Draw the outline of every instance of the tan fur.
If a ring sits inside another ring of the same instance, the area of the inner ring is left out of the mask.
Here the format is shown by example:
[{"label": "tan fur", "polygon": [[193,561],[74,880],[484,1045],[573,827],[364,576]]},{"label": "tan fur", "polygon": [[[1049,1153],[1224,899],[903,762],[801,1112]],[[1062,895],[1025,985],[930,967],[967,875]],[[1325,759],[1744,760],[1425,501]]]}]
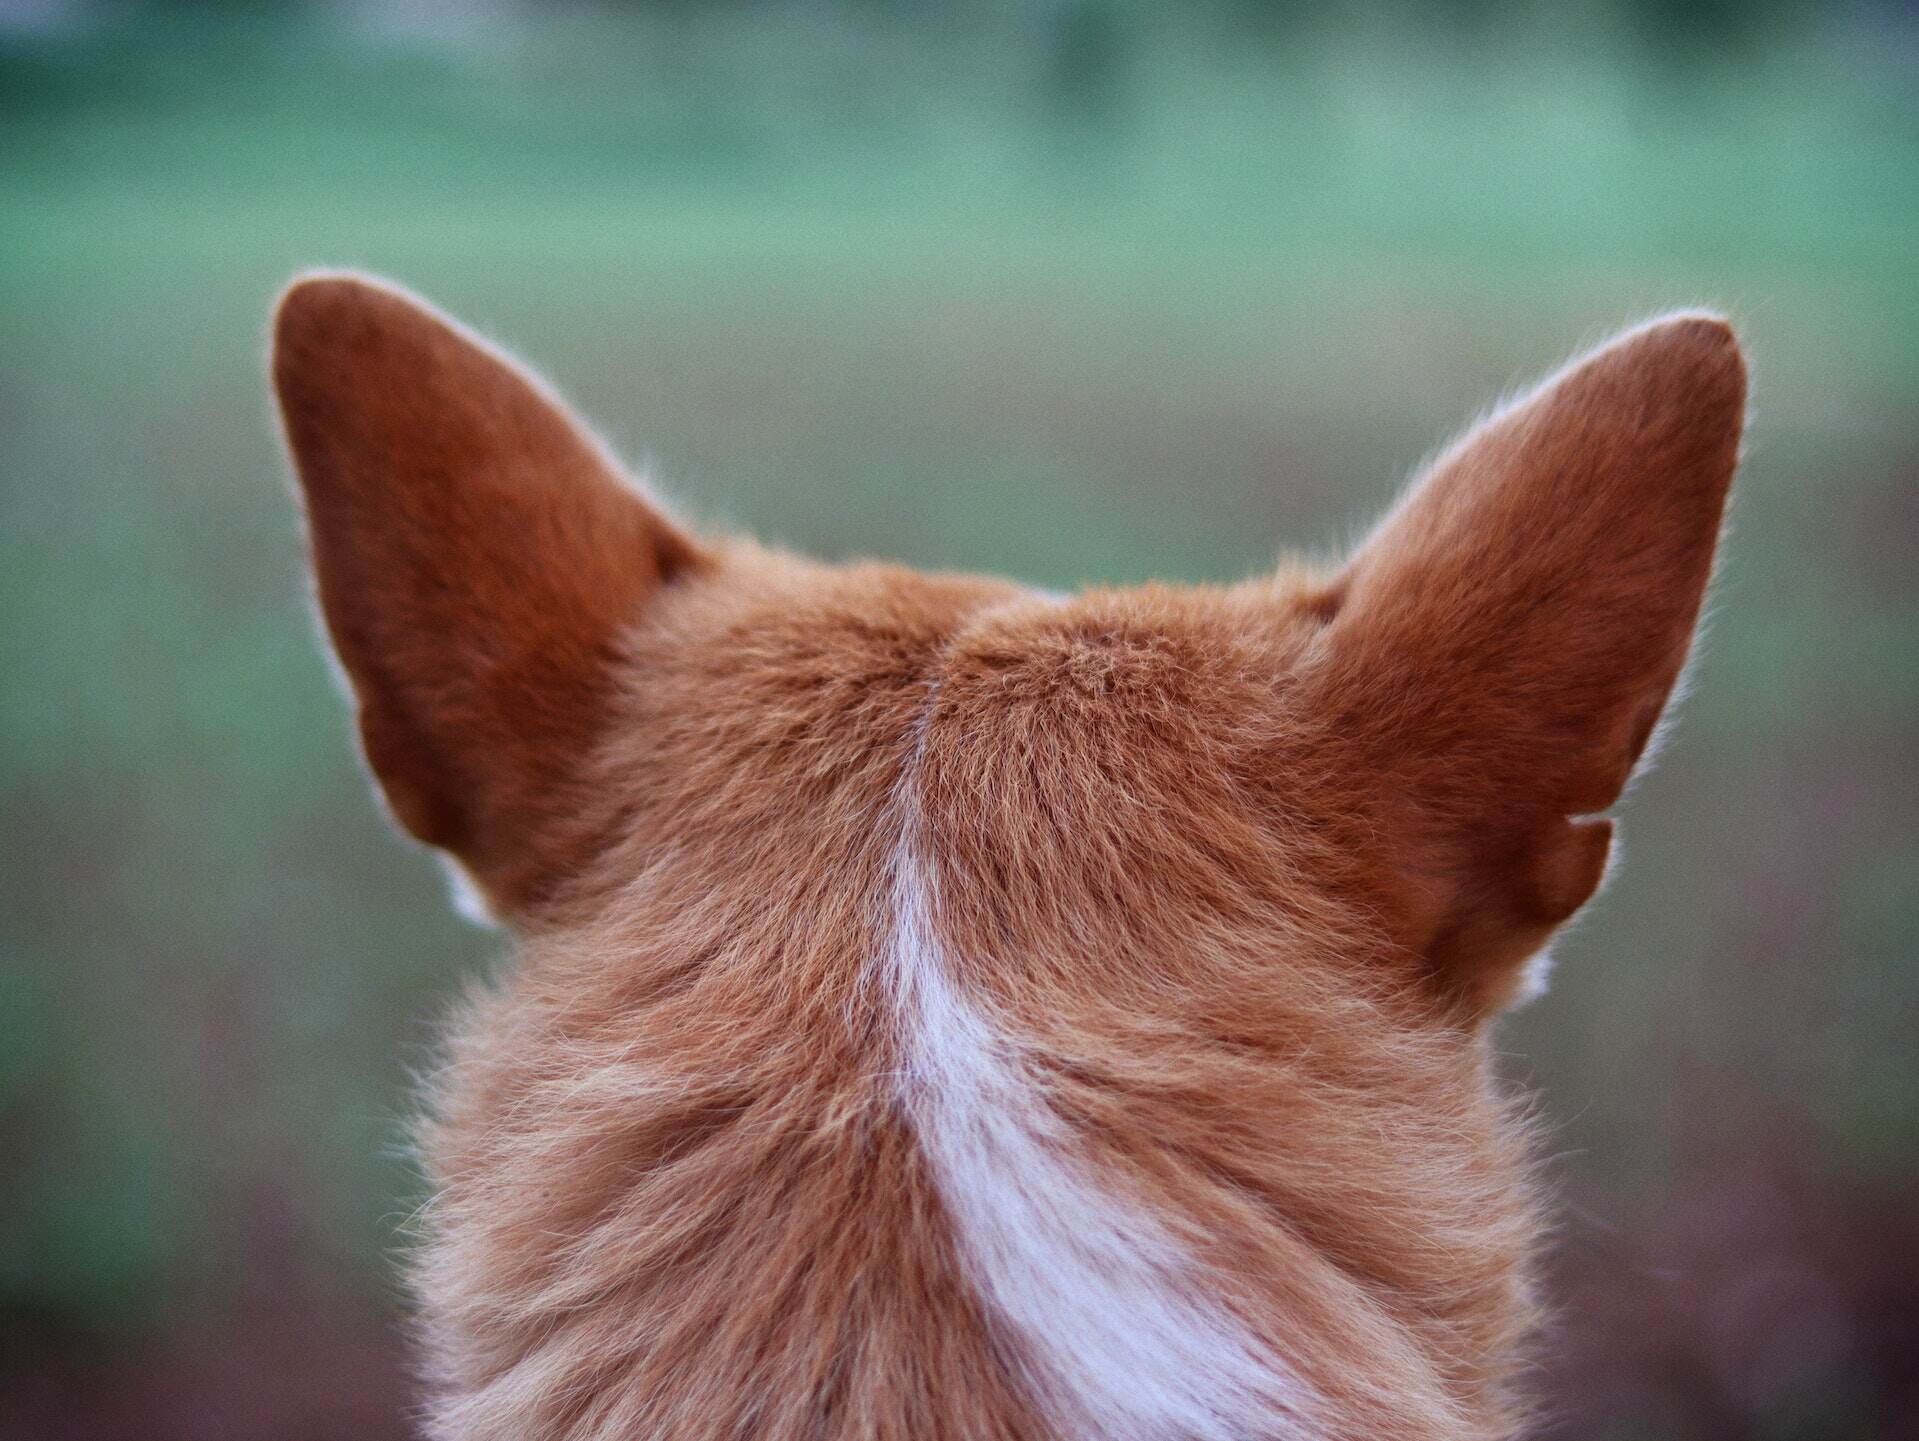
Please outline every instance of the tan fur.
[{"label": "tan fur", "polygon": [[1041,1352],[984,1287],[932,1162],[888,946],[898,927],[903,844],[933,873],[933,925],[954,986],[1008,1041],[1064,1162],[1177,1238],[1190,1262],[1175,1278],[1301,1383],[1297,1411],[1230,1423],[1234,1436],[1502,1438],[1523,1416],[1511,1377],[1534,1312],[1526,1277],[1539,1229],[1518,1121],[1491,1078],[1485,1024],[1511,998],[1523,961],[1599,884],[1611,822],[1578,820],[1615,801],[1684,661],[1736,456],[1744,373],[1724,322],[1683,316],[1628,334],[1456,445],[1338,576],[1269,576],[1230,588],[1099,590],[1060,602],[1000,581],[808,562],[740,541],[694,542],[630,489],[554,400],[481,345],[393,290],[350,276],[299,282],[280,306],[274,372],[305,493],[322,605],[356,692],[373,767],[404,825],[463,860],[520,936],[516,971],[466,1004],[421,1142],[436,1192],[413,1271],[433,1380],[432,1430],[441,1437],[1031,1438],[1087,1435]]}]

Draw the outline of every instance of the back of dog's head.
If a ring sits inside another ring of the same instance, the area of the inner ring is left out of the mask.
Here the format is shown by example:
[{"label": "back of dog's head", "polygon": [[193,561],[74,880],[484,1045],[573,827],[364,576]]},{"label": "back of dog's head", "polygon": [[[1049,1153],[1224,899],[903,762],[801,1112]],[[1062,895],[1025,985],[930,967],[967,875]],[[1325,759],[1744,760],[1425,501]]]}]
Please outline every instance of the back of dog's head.
[{"label": "back of dog's head", "polygon": [[1707,580],[1742,426],[1744,368],[1722,321],[1679,315],[1626,334],[1471,430],[1339,569],[1289,568],[1230,587],[1111,589],[1060,599],[1003,581],[813,562],[684,529],[631,483],[555,398],[497,353],[397,292],[348,276],[297,284],[277,319],[275,376],[303,489],[323,614],[354,691],[367,757],[401,825],[451,855],[523,941],[519,971],[465,1012],[424,1138],[438,1193],[417,1266],[445,1436],[1492,1436],[1506,1433],[1536,1225],[1519,1131],[1488,1077],[1486,1022],[1537,985],[1535,957],[1603,879],[1617,801],[1681,672]]}]

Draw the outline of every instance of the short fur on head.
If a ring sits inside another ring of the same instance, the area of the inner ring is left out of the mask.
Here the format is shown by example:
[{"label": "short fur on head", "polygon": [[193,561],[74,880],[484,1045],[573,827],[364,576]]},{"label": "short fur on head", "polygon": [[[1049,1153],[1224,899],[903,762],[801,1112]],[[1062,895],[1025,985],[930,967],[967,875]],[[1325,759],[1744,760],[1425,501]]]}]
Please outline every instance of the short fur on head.
[{"label": "short fur on head", "polygon": [[439,1437],[1214,1441],[1510,1436],[1523,1414],[1510,1380],[1534,1313],[1527,1270],[1539,1231],[1521,1128],[1490,1074],[1488,1024],[1521,990],[1527,962],[1602,881],[1617,800],[1686,660],[1737,458],[1746,382],[1733,332],[1713,315],[1675,314],[1623,334],[1480,424],[1441,457],[1336,573],[1265,575],[1232,587],[1097,589],[1060,599],[1002,580],[813,562],[737,539],[695,538],[630,481],[552,394],[495,350],[390,285],[333,273],[298,280],[278,305],[272,363],[327,628],[352,685],[366,757],[400,825],[460,864],[519,938],[518,967],[462,1011],[421,1139],[435,1194],[414,1268]]}]

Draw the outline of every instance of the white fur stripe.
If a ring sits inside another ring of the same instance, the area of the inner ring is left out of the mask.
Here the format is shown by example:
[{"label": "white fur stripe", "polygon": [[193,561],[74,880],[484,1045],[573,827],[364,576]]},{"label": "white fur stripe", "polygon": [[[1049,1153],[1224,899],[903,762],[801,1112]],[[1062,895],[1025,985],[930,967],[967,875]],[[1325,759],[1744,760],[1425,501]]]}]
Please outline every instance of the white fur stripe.
[{"label": "white fur stripe", "polygon": [[936,933],[937,884],[916,852],[910,806],[894,861],[892,936],[886,962],[901,1008],[907,1102],[976,1283],[993,1311],[1017,1333],[1036,1390],[1062,1436],[1113,1441],[1302,1441],[1311,1435],[1307,1390],[1235,1317],[1206,1294],[1207,1279],[1164,1225],[1144,1207],[1108,1191],[1072,1151],[1069,1130],[1047,1103],[1015,1045],[960,994]]}]

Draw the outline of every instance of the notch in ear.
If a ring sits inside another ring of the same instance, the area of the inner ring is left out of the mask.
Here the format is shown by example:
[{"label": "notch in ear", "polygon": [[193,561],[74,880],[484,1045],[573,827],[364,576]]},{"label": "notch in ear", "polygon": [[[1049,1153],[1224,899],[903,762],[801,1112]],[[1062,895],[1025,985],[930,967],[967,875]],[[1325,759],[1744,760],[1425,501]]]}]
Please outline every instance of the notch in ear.
[{"label": "notch in ear", "polygon": [[497,910],[509,915],[546,897],[563,876],[578,764],[609,718],[619,635],[661,585],[705,561],[697,547],[622,475],[617,465],[553,394],[502,354],[397,288],[346,273],[300,278],[282,295],[273,322],[272,379],[304,502],[311,559],[326,628],[352,686],[365,757],[404,830],[458,859]]},{"label": "notch in ear", "polygon": [[1522,964],[1601,884],[1613,823],[1596,815],[1618,801],[1676,684],[1695,630],[1738,454],[1746,397],[1745,367],[1732,329],[1716,316],[1684,313],[1649,323],[1589,354],[1468,432],[1417,481],[1314,604],[1328,619],[1302,679],[1341,750],[1345,774],[1368,777],[1364,805],[1387,852],[1388,915],[1446,989],[1482,1016],[1506,1006],[1524,987]]}]

